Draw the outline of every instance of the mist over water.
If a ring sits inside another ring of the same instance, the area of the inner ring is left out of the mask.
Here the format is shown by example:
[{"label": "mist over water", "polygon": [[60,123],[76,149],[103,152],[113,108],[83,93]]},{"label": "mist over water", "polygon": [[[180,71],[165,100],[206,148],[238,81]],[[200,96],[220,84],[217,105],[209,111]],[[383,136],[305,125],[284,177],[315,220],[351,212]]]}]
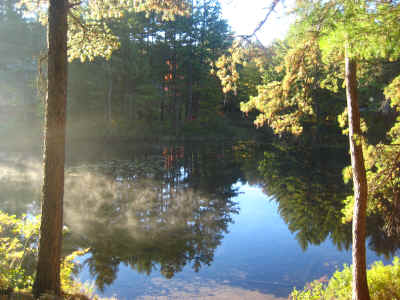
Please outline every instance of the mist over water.
[{"label": "mist over water", "polygon": [[19,215],[23,213],[29,213],[36,216],[40,211],[40,191],[43,178],[42,163],[37,160],[37,158],[30,158],[22,154],[2,153],[0,155],[0,209],[7,213]]},{"label": "mist over water", "polygon": [[[116,295],[123,299],[194,299],[199,296],[208,299],[284,299],[294,286],[301,288],[308,282],[331,274],[344,263],[351,263],[351,257],[348,246],[352,235],[339,221],[340,215],[333,213],[339,209],[344,190],[340,175],[335,175],[339,161],[329,162],[327,152],[285,152],[263,147],[259,149],[247,144],[226,143],[211,145],[189,143],[174,145],[131,143],[114,144],[110,147],[97,143],[71,144],[68,151],[65,175],[64,219],[67,230],[64,240],[64,253],[89,248],[89,253],[80,259],[82,269],[78,276],[84,281],[94,282],[99,293],[109,296]],[[40,213],[40,193],[42,181],[42,163],[40,155],[27,155],[21,152],[2,151],[0,155],[0,209],[12,214],[28,213],[34,215]],[[390,241],[379,233],[371,233],[370,248],[390,256],[397,248],[397,244],[389,245]],[[371,250],[368,254],[369,263],[379,258]]]}]

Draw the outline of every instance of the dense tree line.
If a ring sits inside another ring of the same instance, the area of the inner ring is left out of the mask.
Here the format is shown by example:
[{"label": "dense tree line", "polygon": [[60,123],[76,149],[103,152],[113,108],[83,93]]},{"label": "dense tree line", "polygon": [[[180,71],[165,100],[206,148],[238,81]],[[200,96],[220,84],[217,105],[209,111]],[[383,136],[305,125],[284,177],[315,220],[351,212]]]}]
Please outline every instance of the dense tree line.
[{"label": "dense tree line", "polygon": [[184,125],[193,122],[202,122],[207,126],[209,120],[218,119],[223,112],[223,100],[218,81],[210,75],[210,62],[214,60],[230,46],[231,38],[227,23],[221,19],[221,12],[218,1],[194,1],[190,16],[178,16],[172,21],[163,21],[157,13],[146,17],[145,13],[129,13],[119,20],[110,22],[109,26],[119,39],[120,47],[113,55],[110,60],[96,59],[92,62],[83,64],[78,61],[71,66],[70,79],[71,101],[69,106],[73,120],[97,127],[122,133],[131,131],[139,133],[143,131],[151,133],[152,129],[166,131],[166,127],[173,134],[178,133]]},{"label": "dense tree line", "polygon": [[[108,43],[117,43],[114,49],[104,49],[106,41],[99,41],[89,34],[84,35],[81,41],[71,38],[68,51],[70,59],[69,69],[67,134],[72,137],[125,136],[137,137],[175,135],[196,135],[207,132],[206,128],[212,128],[223,136],[230,126],[240,122],[239,105],[233,97],[225,98],[218,79],[210,74],[211,64],[232,45],[233,36],[226,21],[221,16],[221,8],[217,0],[204,0],[189,2],[190,14],[169,20],[164,19],[162,13],[153,12],[125,11],[121,17],[108,19],[103,22],[114,38]],[[6,0],[3,5],[3,23],[0,29],[2,40],[1,79],[4,117],[10,120],[1,133],[5,135],[12,130],[19,130],[21,135],[26,135],[26,128],[35,129],[35,136],[39,136],[44,115],[43,111],[47,74],[46,40],[45,29],[33,15],[28,19],[23,13],[23,7],[16,8],[17,0]],[[75,26],[89,26],[74,6],[69,17],[71,36],[77,35]],[[236,134],[232,128],[229,134]],[[16,35],[8,33],[17,31]]]},{"label": "dense tree line", "polygon": [[[63,216],[63,198],[66,125],[75,136],[146,136],[150,134],[179,136],[206,128],[228,132],[230,122],[227,116],[238,117],[238,101],[244,100],[239,107],[246,115],[257,110],[255,124],[259,127],[267,124],[275,134],[300,146],[309,142],[316,144],[346,144],[340,133],[342,127],[348,138],[352,166],[344,170],[345,177],[353,179],[354,195],[346,198],[343,213],[353,224],[353,299],[369,299],[365,270],[366,214],[384,217],[376,222],[387,236],[397,236],[400,231],[399,209],[400,205],[398,176],[400,168],[398,107],[400,82],[399,13],[399,2],[363,1],[357,4],[350,1],[300,1],[296,7],[297,21],[284,40],[263,48],[251,43],[247,37],[245,46],[233,41],[228,25],[221,17],[221,10],[217,0],[181,1],[169,0],[163,5],[154,0],[109,2],[86,7],[82,2],[50,0],[48,13],[29,0],[20,1],[30,12],[26,16],[14,0],[6,0],[0,6],[1,42],[0,77],[2,116],[14,115],[15,124],[30,121],[36,106],[44,105],[44,173],[41,238],[35,292],[37,297],[46,289],[60,295],[59,270]],[[285,209],[285,202],[294,202],[301,207],[318,200],[318,193],[309,199],[303,199],[311,191],[310,180],[306,178],[307,185],[297,185],[298,192],[289,198],[281,197],[281,211],[290,227],[298,224],[290,221],[291,212]],[[45,56],[38,54],[44,43],[44,30],[40,28],[40,22],[47,25],[47,51]],[[300,230],[301,243],[305,245],[308,238],[318,242],[328,235],[306,237],[309,233]],[[278,195],[282,189],[271,182],[273,172],[264,178],[269,184],[265,191],[275,190]],[[275,169],[273,154],[261,166],[266,169]],[[39,94],[35,93],[35,69],[40,69]],[[9,124],[0,129],[8,133]],[[18,30],[19,35],[8,35]],[[221,82],[210,74],[215,73]]]}]

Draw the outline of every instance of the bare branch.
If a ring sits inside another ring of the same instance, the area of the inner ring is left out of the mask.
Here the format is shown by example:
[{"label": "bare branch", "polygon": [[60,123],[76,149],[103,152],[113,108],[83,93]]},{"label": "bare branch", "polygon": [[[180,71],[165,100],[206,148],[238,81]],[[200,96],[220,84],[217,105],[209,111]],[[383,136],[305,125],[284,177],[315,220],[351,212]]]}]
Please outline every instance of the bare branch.
[{"label": "bare branch", "polygon": [[242,35],[238,36],[240,37],[247,40],[255,36],[258,31],[263,27],[272,13],[275,9],[275,8],[280,1],[281,0],[273,0],[273,2],[269,9],[264,18],[257,26],[250,35]]}]

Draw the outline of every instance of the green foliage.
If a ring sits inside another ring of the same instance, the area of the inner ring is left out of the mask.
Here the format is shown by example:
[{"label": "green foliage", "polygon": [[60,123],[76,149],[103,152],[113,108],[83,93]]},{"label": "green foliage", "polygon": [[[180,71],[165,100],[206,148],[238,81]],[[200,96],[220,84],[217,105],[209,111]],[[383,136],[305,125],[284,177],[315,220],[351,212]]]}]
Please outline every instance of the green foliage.
[{"label": "green foliage", "polygon": [[0,211],[0,287],[5,289],[9,287],[17,289],[22,289],[29,288],[33,282],[33,263],[32,258],[37,254],[37,250],[36,246],[38,242],[39,221],[38,218],[31,219],[24,215],[21,219],[16,218],[16,216],[9,216]]},{"label": "green foliage", "polygon": [[[29,290],[32,288],[38,250],[37,248],[39,239],[40,216],[32,217],[24,215],[19,219],[14,215],[10,216],[0,211],[0,289],[12,288],[15,290]],[[62,288],[65,293],[71,294],[84,292],[89,293],[91,289],[89,285],[81,283],[73,279],[78,267],[76,260],[77,257],[85,254],[88,250],[77,250],[64,258],[62,262],[60,275]]]},{"label": "green foliage", "polygon": [[[89,6],[84,2],[71,1],[68,16],[68,55],[71,62],[69,66],[68,135],[75,138],[114,136],[141,137],[160,137],[181,135],[190,121],[211,120],[206,126],[210,128],[223,112],[231,118],[239,116],[236,99],[232,97],[224,98],[218,80],[210,75],[210,63],[228,48],[232,41],[227,22],[222,19],[221,8],[217,0],[195,1],[188,16],[188,1],[180,0],[158,1],[135,1],[136,7],[128,7],[133,1],[91,1]],[[15,4],[19,0],[4,0],[4,16],[0,16],[0,77],[1,100],[11,109],[1,109],[8,120],[0,124],[0,134],[5,135],[19,127],[22,134],[34,127],[39,135],[41,129],[36,110],[43,111],[36,98],[34,79],[37,69],[34,57],[39,56],[40,48],[45,48],[45,28],[40,25],[47,22],[47,0],[25,0],[20,2],[20,8],[16,9]],[[25,125],[29,116],[35,117],[35,124]],[[45,67],[46,62],[44,58],[40,66]],[[203,131],[200,123],[196,128]],[[191,131],[192,136],[196,135],[197,131]]]},{"label": "green foliage", "polygon": [[74,275],[76,275],[79,266],[76,261],[77,257],[85,255],[89,250],[88,248],[83,250],[77,250],[73,252],[64,258],[61,265],[60,276],[61,284],[63,292],[67,294],[84,294],[89,297],[93,297],[94,285],[86,282],[82,283],[74,279]]},{"label": "green foliage", "polygon": [[[104,135],[143,138],[174,136],[188,133],[195,138],[199,135],[203,136],[206,128],[210,128],[216,123],[220,129],[226,122],[220,120],[224,104],[223,94],[216,78],[210,76],[210,61],[215,60],[230,44],[229,30],[226,21],[221,18],[221,10],[216,0],[195,2],[190,16],[178,16],[173,20],[166,21],[157,13],[150,14],[147,18],[144,12],[126,12],[123,17],[117,20],[108,20],[107,25],[118,38],[120,47],[108,62],[100,58],[83,64],[75,62],[70,66],[70,83],[69,119],[69,131],[72,135],[91,136],[101,131]],[[234,99],[225,99],[225,106],[235,107]]]},{"label": "green foliage", "polygon": [[[107,20],[122,18],[126,12],[139,12],[144,11],[148,13],[154,11],[162,16],[162,20],[171,20],[175,18],[175,15],[183,15],[187,13],[188,7],[185,1],[181,0],[169,0],[165,1],[155,0],[142,0],[138,1],[132,0],[125,0],[115,1],[105,0],[103,1],[91,1],[89,4],[80,2],[72,3],[68,20],[69,27],[68,38],[68,43],[69,47],[68,52],[69,60],[71,61],[78,58],[83,62],[87,60],[93,61],[96,56],[101,56],[109,59],[112,52],[117,49],[119,45],[117,37],[111,31],[106,23]],[[25,7],[30,14],[36,14],[43,25],[47,25],[47,12],[48,0],[20,0],[19,7]]]},{"label": "green foliage", "polygon": [[[400,54],[400,48],[397,41],[400,37],[399,31],[395,29],[398,25],[398,18],[400,7],[394,3],[387,3],[379,1],[361,1],[357,2],[351,1],[320,1],[320,15],[314,16],[322,19],[321,41],[321,45],[326,55],[344,55],[345,41],[347,41],[350,56],[360,60],[370,60],[376,58],[386,58],[392,61],[398,58]],[[329,15],[322,18],[322,14],[326,13],[329,9]],[[315,12],[312,7],[309,8]]]},{"label": "green foliage", "polygon": [[[284,76],[278,80],[268,80],[258,87],[258,92],[256,96],[251,96],[248,102],[241,104],[241,110],[245,112],[255,109],[260,113],[255,121],[256,126],[269,125],[277,135],[287,132],[297,135],[303,132],[304,122],[311,119],[318,118],[320,108],[318,102],[322,102],[321,92],[315,92],[325,90],[331,93],[328,97],[335,101],[343,97],[344,57],[345,41],[347,41],[350,55],[361,62],[360,75],[360,83],[366,86],[371,84],[371,75],[375,70],[370,68],[369,61],[376,59],[385,59],[392,61],[399,57],[400,49],[397,42],[400,30],[394,30],[398,25],[398,17],[399,5],[373,1],[363,1],[359,2],[345,1],[298,1],[296,10],[298,20],[289,33],[287,38],[288,46],[277,70],[283,72]],[[387,91],[386,94],[394,97],[393,92]],[[393,82],[392,88],[397,84]]]},{"label": "green foliage", "polygon": [[400,109],[400,76],[397,76],[385,89],[384,91],[386,98],[391,100],[391,102],[390,103],[393,108],[397,108],[395,109],[398,110]]},{"label": "green foliage", "polygon": [[241,110],[246,113],[256,109],[259,113],[254,123],[258,126],[268,125],[272,128],[275,134],[282,135],[286,133],[297,135],[301,134],[304,129],[313,128],[317,130],[322,126],[334,124],[334,115],[343,104],[336,102],[333,94],[337,91],[338,80],[334,75],[339,67],[335,64],[328,64],[323,63],[317,33],[310,31],[302,31],[294,26],[283,44],[278,42],[270,47],[269,51],[273,53],[273,57],[268,59],[268,63],[274,67],[267,67],[261,64],[260,71],[263,75],[263,82],[257,86],[257,94],[250,96],[248,102],[241,102]]},{"label": "green foliage", "polygon": [[304,290],[300,291],[299,291],[295,289],[293,290],[290,296],[290,299],[295,300],[318,300],[325,299],[324,296],[325,292],[323,283],[317,280],[308,285]]},{"label": "green foliage", "polygon": [[[365,118],[361,120],[363,135],[353,136],[357,144],[363,145],[369,190],[368,214],[381,214],[385,219],[385,229],[389,235],[400,233],[400,171],[400,127],[398,118],[386,136],[374,136],[370,145],[367,123],[377,134],[376,124],[371,122],[371,114],[379,114],[385,119],[390,114],[398,114],[400,99],[400,89],[399,68],[393,68],[388,72],[388,65],[399,59],[400,55],[399,37],[400,29],[398,19],[400,8],[399,2],[363,1],[297,1],[296,12],[298,19],[286,38],[286,48],[279,48],[281,58],[275,69],[275,74],[271,77],[271,71],[265,72],[265,81],[258,85],[256,95],[251,95],[248,101],[241,104],[241,110],[247,113],[253,109],[259,112],[255,122],[257,126],[268,125],[280,136],[287,132],[294,135],[315,133],[311,130],[319,131],[322,125],[339,114],[345,104],[344,81],[344,53],[346,47],[349,56],[358,62],[358,79],[360,106]],[[347,110],[337,117],[337,123],[331,122],[333,126],[345,128],[342,133],[347,134]],[[345,201],[344,220],[351,220],[353,199],[350,197]],[[392,109],[389,113],[384,111],[384,96],[389,100]],[[346,168],[343,173],[346,182],[352,177],[351,168]],[[385,121],[389,128],[393,125],[389,121]],[[331,103],[337,103],[336,107]]]},{"label": "green foliage", "polygon": [[229,54],[224,54],[219,57],[215,64],[216,72],[214,68],[210,71],[213,75],[215,71],[217,76],[220,80],[223,88],[223,93],[226,94],[229,92],[237,93],[237,84],[239,77],[239,73],[237,69],[237,65],[241,64],[245,64],[245,59],[247,54],[248,56],[247,50],[240,45],[239,42],[235,41],[231,48],[227,49]]},{"label": "green foliage", "polygon": [[[349,266],[345,265],[343,271],[336,271],[327,284],[317,280],[310,284],[301,291],[295,289],[291,294],[290,299],[295,300],[312,300],[316,299],[327,300],[333,299],[342,300],[350,300],[352,292],[351,284],[352,278],[352,271]],[[388,300],[399,299],[400,295],[400,261],[398,257],[395,257],[393,261],[392,265],[383,265],[382,261],[375,262],[367,272],[367,277],[371,300]]]},{"label": "green foliage", "polygon": [[[369,189],[368,214],[380,214],[385,220],[384,228],[387,234],[391,236],[400,233],[399,205],[400,203],[399,197],[400,193],[400,150],[398,146],[400,142],[400,119],[397,118],[392,128],[388,131],[386,136],[377,145],[369,145],[364,137],[363,139],[368,185]],[[385,89],[384,94],[390,100],[390,104],[395,112],[399,112],[399,87],[400,77],[396,77]],[[351,221],[353,200],[350,196],[343,211],[345,216],[344,220]],[[345,180],[349,180],[352,175],[349,167],[343,171]]]}]

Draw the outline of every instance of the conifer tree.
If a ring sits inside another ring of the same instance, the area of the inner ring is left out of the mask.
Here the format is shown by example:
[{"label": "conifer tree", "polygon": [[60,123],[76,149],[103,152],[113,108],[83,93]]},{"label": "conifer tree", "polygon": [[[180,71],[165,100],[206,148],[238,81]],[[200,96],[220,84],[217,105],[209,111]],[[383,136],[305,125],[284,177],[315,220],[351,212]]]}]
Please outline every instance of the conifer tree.
[{"label": "conifer tree", "polygon": [[[118,44],[103,20],[107,18],[118,18],[122,16],[125,10],[140,10],[148,11],[152,10],[162,13],[164,18],[172,18],[176,14],[183,14],[185,10],[185,2],[180,0],[170,0],[166,1],[154,0],[132,1],[128,0],[115,2],[106,0],[100,1],[79,2],[64,0],[52,0],[48,1],[34,0],[22,0],[20,4],[37,13],[41,18],[43,22],[48,24],[48,70],[47,91],[45,111],[44,164],[44,178],[42,190],[42,212],[39,248],[39,257],[34,287],[34,296],[38,298],[45,293],[52,293],[56,295],[61,295],[60,277],[60,264],[62,239],[63,217],[64,174],[65,154],[66,118],[68,63],[68,55],[71,60],[78,57],[83,61],[99,55],[109,57]],[[48,5],[48,17],[44,14],[42,4]],[[70,30],[68,35],[68,26]]]},{"label": "conifer tree", "polygon": [[[302,134],[304,117],[315,115],[312,102],[317,100],[312,95],[316,88],[323,88],[338,92],[338,82],[345,81],[346,90],[349,140],[351,156],[354,188],[353,230],[353,300],[370,300],[366,277],[365,238],[366,216],[368,193],[363,147],[365,140],[362,135],[358,98],[358,87],[357,68],[373,59],[385,59],[394,60],[400,58],[400,47],[398,42],[400,30],[399,23],[399,2],[333,0],[333,1],[298,1],[296,13],[300,16],[295,32],[301,37],[293,37],[297,43],[286,52],[285,60],[280,69],[285,72],[281,80],[268,82],[258,87],[258,95],[240,106],[244,113],[256,108],[260,113],[255,122],[259,126],[266,124],[270,125],[276,133],[290,132],[294,134]],[[395,80],[385,93],[395,101],[398,97]],[[226,83],[234,76],[227,76]],[[318,81],[316,75],[323,79]],[[342,67],[337,68],[339,62]]]}]

